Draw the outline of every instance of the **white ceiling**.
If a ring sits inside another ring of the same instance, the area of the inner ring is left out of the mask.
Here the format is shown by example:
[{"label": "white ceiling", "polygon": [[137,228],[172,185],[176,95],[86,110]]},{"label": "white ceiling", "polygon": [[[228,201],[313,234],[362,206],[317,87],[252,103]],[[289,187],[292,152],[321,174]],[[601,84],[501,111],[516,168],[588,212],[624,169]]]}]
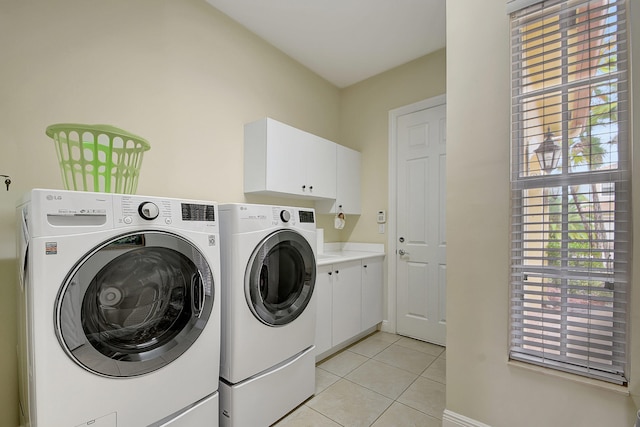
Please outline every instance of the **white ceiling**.
[{"label": "white ceiling", "polygon": [[340,88],[345,87],[445,47],[445,0],[206,0],[213,6],[282,51]]}]

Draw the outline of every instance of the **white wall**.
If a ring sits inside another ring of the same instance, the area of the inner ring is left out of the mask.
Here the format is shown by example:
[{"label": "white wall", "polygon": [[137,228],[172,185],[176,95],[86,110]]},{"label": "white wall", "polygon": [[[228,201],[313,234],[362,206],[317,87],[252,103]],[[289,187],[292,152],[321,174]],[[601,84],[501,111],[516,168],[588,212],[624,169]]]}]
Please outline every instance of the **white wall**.
[{"label": "white wall", "polygon": [[[363,152],[363,204],[366,210],[361,217],[350,217],[344,231],[333,230],[331,215],[318,215],[318,226],[324,228],[327,241],[385,242],[386,235],[376,235],[375,210],[387,207],[386,171],[388,110],[439,94],[445,91],[445,50],[417,60],[341,91],[256,37],[201,0],[29,0],[0,0],[0,51],[3,55],[0,70],[0,174],[10,174],[13,180],[10,192],[0,191],[0,331],[4,344],[0,349],[0,426],[17,424],[16,336],[15,289],[14,206],[23,193],[34,187],[63,188],[52,141],[43,133],[49,124],[64,122],[112,124],[149,139],[152,147],[144,159],[137,193],[144,194],[232,201],[246,200],[242,190],[242,150],[243,124],[267,115]],[[247,202],[313,205],[295,200],[249,196]]]},{"label": "white wall", "polygon": [[[447,410],[495,427],[530,426],[633,426],[635,409],[640,406],[640,281],[636,280],[632,284],[631,369],[630,397],[621,389],[614,390],[575,379],[568,375],[551,375],[544,371],[523,369],[508,362],[509,278],[509,226],[510,92],[509,23],[504,0],[459,0],[447,2],[447,233],[448,237],[447,296]],[[640,83],[640,42],[634,45],[634,80]],[[632,6],[632,31],[640,28],[640,3],[631,0]],[[634,209],[640,208],[640,174],[636,173],[633,189]],[[634,215],[635,240],[640,242],[640,215]],[[635,148],[640,147],[640,125],[634,129]],[[639,251],[635,252],[633,267],[639,272]],[[640,85],[636,84],[634,90],[635,100],[640,99]],[[640,123],[638,109],[633,122]],[[637,172],[639,164],[637,157],[634,162]]]},{"label": "white wall", "polygon": [[[112,124],[147,138],[152,148],[144,157],[138,189],[139,194],[197,198],[229,202],[245,200],[242,188],[243,124],[267,115],[337,142],[339,130],[339,90],[218,12],[203,0],[0,0],[0,174],[10,174],[13,181],[10,192],[0,187],[0,337],[0,426],[17,425],[17,408],[15,278],[14,209],[23,192],[35,187],[63,188],[52,141],[43,133],[49,124],[64,122]],[[251,197],[249,201],[301,205],[300,201]]]},{"label": "white wall", "polygon": [[362,214],[357,223],[345,228],[342,240],[363,241],[374,241],[378,243],[387,243],[387,234],[377,234],[376,214],[378,210],[389,210],[388,181],[388,161],[389,111],[393,109],[444,94],[446,89],[446,50],[442,49],[435,52],[383,73],[344,89],[341,95],[341,104],[340,137],[344,144],[361,151],[364,168],[362,179]]},{"label": "white wall", "polygon": [[[356,221],[348,217],[346,226],[339,234],[339,241],[387,243],[389,229],[383,234],[378,233],[376,214],[378,210],[389,210],[389,189],[388,163],[389,111],[393,109],[444,94],[446,89],[446,50],[442,49],[344,89],[341,94],[341,103],[340,138],[346,144],[362,153],[362,213]],[[389,319],[388,314],[395,314],[395,307],[388,307],[389,299],[395,305],[395,299],[388,298],[390,286],[392,290],[396,285],[393,279],[388,280],[387,269],[389,258],[395,255],[387,250],[384,267],[384,318],[389,320],[388,325],[395,328],[395,319]]]},{"label": "white wall", "polygon": [[[146,137],[153,146],[145,159],[138,192],[144,194],[182,195],[234,200],[242,199],[241,163],[242,124],[267,114],[330,139],[337,139],[339,90],[237,25],[203,1],[116,0],[107,2],[96,0],[19,1],[3,0],[1,48],[3,53],[1,119],[3,124],[4,151],[0,168],[13,175],[16,191],[40,185],[61,186],[51,140],[44,135],[45,126],[56,122],[110,123]],[[203,179],[225,185],[199,186]]]},{"label": "white wall", "polygon": [[[217,12],[202,0],[0,0],[0,174],[10,174],[15,182],[8,193],[0,187],[0,353],[0,425],[13,426],[17,419],[17,388],[15,354],[15,311],[14,206],[21,193],[33,187],[62,188],[51,140],[43,134],[47,125],[60,122],[109,123],[146,137],[153,145],[144,160],[138,193],[235,201],[242,201],[242,123],[267,115],[364,152],[364,215],[341,234],[330,234],[331,239],[385,242],[384,236],[376,236],[375,220],[366,215],[388,201],[386,167],[387,110],[444,93],[444,50],[341,92]],[[508,216],[509,102],[508,24],[503,0],[451,0],[447,2],[448,47],[446,52],[448,119],[448,152],[449,318],[447,408],[495,427],[521,425],[631,426],[631,412],[640,405],[639,365],[632,364],[632,398],[578,382],[510,367],[507,363],[508,279]],[[640,309],[632,317],[632,357],[640,358]],[[640,212],[640,174],[636,174],[634,209]],[[632,23],[640,29],[640,8],[634,0]],[[636,280],[632,307],[640,307],[640,292]],[[330,230],[330,218],[320,218],[320,225]],[[250,202],[287,202],[253,197]],[[640,224],[635,224],[635,238],[640,242]],[[474,211],[475,223],[464,212],[470,208]],[[640,58],[640,43],[635,43],[635,58]],[[640,82],[640,66],[636,66],[634,78]],[[486,242],[503,242],[487,250]],[[640,108],[635,113],[635,123],[640,123]],[[362,126],[350,122],[362,120]]]}]

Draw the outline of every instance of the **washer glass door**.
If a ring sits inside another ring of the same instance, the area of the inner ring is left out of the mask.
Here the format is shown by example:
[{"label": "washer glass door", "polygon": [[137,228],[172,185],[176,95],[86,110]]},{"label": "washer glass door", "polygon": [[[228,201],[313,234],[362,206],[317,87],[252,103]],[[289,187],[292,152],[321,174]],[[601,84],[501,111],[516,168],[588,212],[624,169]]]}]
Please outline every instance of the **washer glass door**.
[{"label": "washer glass door", "polygon": [[188,241],[175,234],[163,232],[141,232],[121,236],[96,248],[85,256],[68,275],[56,301],[56,331],[60,342],[69,356],[82,367],[97,374],[112,377],[127,377],[140,375],[156,370],[178,358],[194,343],[207,323],[213,307],[214,284],[210,266],[200,251]]},{"label": "washer glass door", "polygon": [[316,261],[311,247],[305,238],[297,232],[289,230],[280,230],[271,234],[262,241],[254,251],[250,259],[245,276],[245,293],[249,307],[255,316],[262,322],[271,326],[280,326],[288,324],[301,315],[311,299],[315,285],[316,269]]}]

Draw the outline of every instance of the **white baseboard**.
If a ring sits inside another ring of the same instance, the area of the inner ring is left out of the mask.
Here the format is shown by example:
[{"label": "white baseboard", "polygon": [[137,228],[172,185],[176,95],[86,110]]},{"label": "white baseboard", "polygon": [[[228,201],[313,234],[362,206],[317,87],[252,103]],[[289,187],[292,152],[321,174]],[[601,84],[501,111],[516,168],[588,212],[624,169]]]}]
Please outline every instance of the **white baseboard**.
[{"label": "white baseboard", "polygon": [[394,329],[388,320],[383,320],[381,326],[380,330],[384,332],[392,333],[395,334],[396,332],[395,327]]},{"label": "white baseboard", "polygon": [[373,333],[377,330],[377,326],[375,326],[363,331],[349,339],[327,350],[322,353],[316,355],[315,359],[316,363],[323,361],[331,356],[336,353],[365,337]]},{"label": "white baseboard", "polygon": [[491,427],[488,425],[480,422],[461,415],[447,409],[444,410],[442,421],[442,427]]}]

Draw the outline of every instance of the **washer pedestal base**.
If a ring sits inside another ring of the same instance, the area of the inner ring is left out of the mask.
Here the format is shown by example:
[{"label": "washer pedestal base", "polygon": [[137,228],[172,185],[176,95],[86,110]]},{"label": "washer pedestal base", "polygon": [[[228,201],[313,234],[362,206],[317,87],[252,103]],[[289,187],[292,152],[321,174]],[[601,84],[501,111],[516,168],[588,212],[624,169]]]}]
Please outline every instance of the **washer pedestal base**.
[{"label": "washer pedestal base", "polygon": [[219,393],[216,392],[187,408],[160,421],[149,426],[150,427],[182,427],[205,426],[213,427],[218,426],[219,400]]},{"label": "washer pedestal base", "polygon": [[315,346],[311,346],[299,354],[272,368],[237,384],[230,384],[222,379],[219,384],[220,400],[220,427],[244,427],[267,426],[273,424],[315,393]]}]

